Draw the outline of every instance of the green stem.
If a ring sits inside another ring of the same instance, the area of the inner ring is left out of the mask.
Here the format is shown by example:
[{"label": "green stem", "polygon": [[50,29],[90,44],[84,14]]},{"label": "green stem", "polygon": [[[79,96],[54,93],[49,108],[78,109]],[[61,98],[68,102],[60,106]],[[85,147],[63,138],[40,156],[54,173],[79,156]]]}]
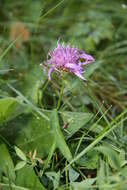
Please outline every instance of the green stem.
[{"label": "green stem", "polygon": [[57,104],[57,110],[59,110],[61,102],[63,96],[64,86],[65,82],[63,77],[62,81],[62,85],[60,90],[60,94]]},{"label": "green stem", "polygon": [[49,80],[47,79],[42,87],[41,92],[42,90],[42,95],[41,100],[43,97],[44,92],[47,87],[49,83]]}]

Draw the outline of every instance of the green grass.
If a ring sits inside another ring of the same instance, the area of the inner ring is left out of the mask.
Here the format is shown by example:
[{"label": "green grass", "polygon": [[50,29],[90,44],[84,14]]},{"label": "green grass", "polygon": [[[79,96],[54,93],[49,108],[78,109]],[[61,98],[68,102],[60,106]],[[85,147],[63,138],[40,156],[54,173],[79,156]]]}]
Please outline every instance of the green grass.
[{"label": "green grass", "polygon": [[[127,190],[127,118],[127,69],[126,65],[127,57],[127,6],[126,1],[122,0],[117,1],[111,0],[93,0],[92,2],[88,0],[64,0],[60,1],[52,0],[43,1],[43,0],[34,1],[30,0],[26,1],[11,1],[7,0],[4,3],[0,3],[0,75],[0,181],[0,189],[5,190],[41,190],[45,189],[50,190],[54,189],[63,190],[109,190]],[[84,82],[72,75],[66,74],[63,81],[59,74],[53,73],[51,81],[48,81],[47,75],[43,71],[43,64],[49,49],[54,48],[59,38],[63,41],[84,50],[95,57],[95,62],[85,67],[84,77],[88,80]]]}]

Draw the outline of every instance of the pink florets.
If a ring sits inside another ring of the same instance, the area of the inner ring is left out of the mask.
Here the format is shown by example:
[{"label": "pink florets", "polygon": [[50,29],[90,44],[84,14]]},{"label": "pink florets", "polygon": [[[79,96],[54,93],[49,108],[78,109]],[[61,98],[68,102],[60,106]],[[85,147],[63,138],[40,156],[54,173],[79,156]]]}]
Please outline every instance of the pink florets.
[{"label": "pink florets", "polygon": [[57,47],[52,51],[48,53],[48,55],[47,60],[45,64],[46,66],[49,65],[50,67],[48,71],[48,79],[51,80],[51,75],[52,71],[56,70],[57,71],[66,71],[74,74],[80,78],[84,80],[86,79],[82,76],[83,70],[83,65],[89,64],[90,63],[94,61],[94,58],[90,55],[87,54],[83,51],[73,47],[71,48],[68,44],[65,48],[65,46],[63,42],[62,47],[58,41],[57,43]]}]

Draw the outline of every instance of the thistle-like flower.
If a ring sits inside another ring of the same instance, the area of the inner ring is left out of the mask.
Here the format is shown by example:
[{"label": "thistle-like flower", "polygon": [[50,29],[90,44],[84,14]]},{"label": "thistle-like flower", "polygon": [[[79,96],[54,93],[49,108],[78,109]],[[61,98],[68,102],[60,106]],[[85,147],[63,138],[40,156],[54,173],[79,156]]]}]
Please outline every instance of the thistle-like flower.
[{"label": "thistle-like flower", "polygon": [[90,63],[94,61],[94,58],[90,55],[87,54],[83,51],[73,47],[72,48],[68,45],[66,46],[65,47],[64,42],[61,46],[58,40],[57,45],[57,47],[53,50],[48,53],[47,60],[45,64],[46,68],[49,64],[48,77],[48,79],[51,80],[51,73],[54,71],[60,71],[58,72],[64,71],[69,72],[77,76],[83,80],[85,80],[85,79],[82,74],[83,72],[83,66]]}]

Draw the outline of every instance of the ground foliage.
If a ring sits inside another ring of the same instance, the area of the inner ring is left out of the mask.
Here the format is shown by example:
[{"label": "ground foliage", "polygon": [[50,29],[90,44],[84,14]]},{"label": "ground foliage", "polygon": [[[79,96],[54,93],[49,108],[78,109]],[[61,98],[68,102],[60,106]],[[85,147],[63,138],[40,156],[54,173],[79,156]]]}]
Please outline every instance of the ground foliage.
[{"label": "ground foliage", "polygon": [[[126,127],[127,107],[127,22],[127,6],[126,1],[122,0],[77,0],[65,0],[59,1],[55,0],[19,1],[1,0],[0,3],[0,189],[28,190],[33,189],[39,190],[44,189],[55,189],[62,190],[67,189],[82,190],[86,189],[91,190],[95,189],[102,190],[127,190],[127,131]],[[88,80],[86,82],[82,81],[74,76],[70,75],[66,75],[65,86],[60,104],[60,109],[56,111],[57,103],[60,99],[60,91],[62,83],[61,77],[58,73],[54,73],[50,82],[47,80],[47,76],[43,71],[43,64],[49,49],[55,48],[56,42],[60,37],[60,40],[80,48],[91,54],[95,57],[96,61],[92,64],[85,67],[84,77]]]}]

